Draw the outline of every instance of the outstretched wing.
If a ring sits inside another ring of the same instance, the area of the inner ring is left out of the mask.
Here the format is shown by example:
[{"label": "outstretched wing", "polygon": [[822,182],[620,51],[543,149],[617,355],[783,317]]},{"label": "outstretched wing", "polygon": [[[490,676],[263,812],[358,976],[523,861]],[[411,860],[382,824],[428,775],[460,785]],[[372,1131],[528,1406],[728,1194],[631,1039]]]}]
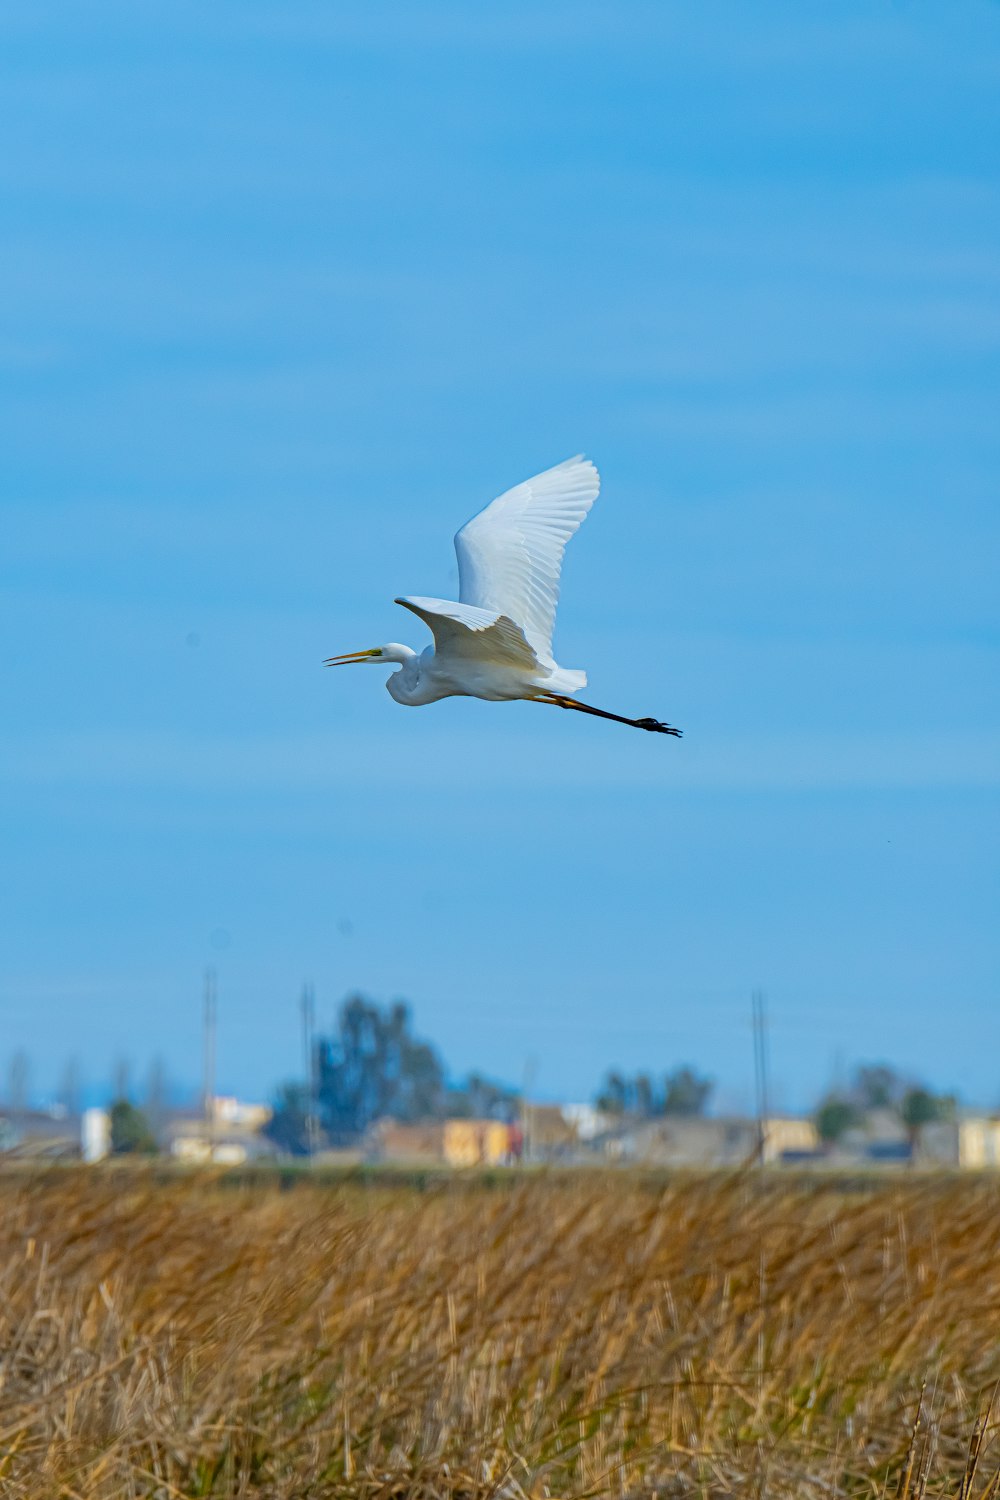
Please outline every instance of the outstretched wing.
[{"label": "outstretched wing", "polygon": [[407,608],[423,620],[433,631],[436,655],[445,661],[448,657],[525,669],[537,670],[540,662],[521,628],[505,615],[461,603],[417,596],[395,598],[395,602]]},{"label": "outstretched wing", "polygon": [[552,663],[552,637],[565,546],[585,518],[599,493],[600,479],[593,463],[578,455],[506,491],[460,529],[455,538],[462,603],[516,621],[541,662]]}]

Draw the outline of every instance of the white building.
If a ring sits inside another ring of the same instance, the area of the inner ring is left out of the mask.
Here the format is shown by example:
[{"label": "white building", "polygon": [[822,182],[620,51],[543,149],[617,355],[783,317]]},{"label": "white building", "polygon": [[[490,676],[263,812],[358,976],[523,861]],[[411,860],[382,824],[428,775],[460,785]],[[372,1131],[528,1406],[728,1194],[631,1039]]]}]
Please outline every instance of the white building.
[{"label": "white building", "polygon": [[103,1159],[109,1154],[111,1142],[110,1115],[107,1110],[96,1107],[84,1109],[81,1118],[81,1151],[83,1162],[94,1163]]}]

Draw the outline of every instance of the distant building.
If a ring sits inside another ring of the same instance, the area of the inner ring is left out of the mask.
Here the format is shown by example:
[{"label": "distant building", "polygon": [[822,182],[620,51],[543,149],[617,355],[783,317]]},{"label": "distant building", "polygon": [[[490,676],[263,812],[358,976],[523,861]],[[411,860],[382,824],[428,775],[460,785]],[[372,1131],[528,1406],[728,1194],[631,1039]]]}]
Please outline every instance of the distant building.
[{"label": "distant building", "polygon": [[510,1165],[519,1155],[520,1135],[519,1128],[498,1120],[457,1118],[417,1123],[403,1123],[387,1117],[374,1122],[365,1137],[365,1154],[371,1160],[417,1165],[434,1163],[460,1168]]},{"label": "distant building", "polygon": [[77,1159],[80,1154],[79,1126],[77,1121],[63,1110],[21,1110],[5,1110],[0,1116],[0,1152],[21,1158],[32,1157],[55,1159]]},{"label": "distant building", "polygon": [[564,1120],[573,1131],[580,1142],[588,1142],[607,1132],[614,1122],[613,1118],[588,1103],[568,1103],[560,1106],[560,1112]]},{"label": "distant building", "polygon": [[767,1119],[762,1123],[763,1145],[763,1159],[767,1162],[777,1162],[792,1158],[801,1159],[819,1151],[819,1138],[814,1122],[808,1118],[788,1116],[775,1116]]},{"label": "distant building", "polygon": [[812,1120],[796,1117],[772,1117],[761,1123],[746,1117],[661,1116],[622,1123],[598,1142],[610,1160],[648,1165],[701,1168],[736,1167],[762,1157],[765,1162],[799,1161],[818,1153],[818,1137]]},{"label": "distant building", "polygon": [[581,1140],[575,1120],[567,1115],[566,1107],[552,1104],[525,1103],[523,1107],[524,1151],[525,1159],[531,1161],[570,1161],[576,1159],[579,1154]]},{"label": "distant building", "polygon": [[968,1117],[955,1122],[957,1138],[956,1147],[957,1164],[962,1168],[979,1169],[989,1167],[1000,1167],[1000,1120],[996,1117]]},{"label": "distant building", "polygon": [[245,1102],[231,1096],[215,1096],[211,1101],[211,1118],[217,1126],[258,1132],[266,1126],[272,1117],[273,1111],[269,1105]]},{"label": "distant building", "polygon": [[997,1169],[1000,1165],[1000,1118],[993,1116],[979,1116],[970,1114],[948,1121],[932,1122],[922,1127],[918,1137],[916,1153],[917,1160],[923,1165],[937,1165],[972,1170]]},{"label": "distant building", "polygon": [[369,1160],[418,1165],[444,1163],[444,1122],[404,1123],[384,1116],[372,1124],[366,1133],[364,1141],[364,1154]]},{"label": "distant building", "polygon": [[88,1163],[95,1163],[103,1159],[109,1154],[111,1146],[110,1113],[105,1109],[94,1107],[83,1110],[80,1123],[81,1158]]},{"label": "distant building", "polygon": [[212,1163],[220,1165],[240,1165],[248,1161],[273,1154],[273,1146],[261,1133],[273,1114],[269,1106],[241,1101],[232,1096],[217,1096],[209,1100],[209,1110],[175,1113],[167,1117],[161,1129],[161,1147],[177,1161],[192,1165]]},{"label": "distant building", "polygon": [[444,1122],[443,1139],[444,1160],[451,1166],[464,1167],[483,1165],[507,1165],[511,1157],[511,1127],[504,1122],[492,1120],[474,1120],[452,1119]]}]

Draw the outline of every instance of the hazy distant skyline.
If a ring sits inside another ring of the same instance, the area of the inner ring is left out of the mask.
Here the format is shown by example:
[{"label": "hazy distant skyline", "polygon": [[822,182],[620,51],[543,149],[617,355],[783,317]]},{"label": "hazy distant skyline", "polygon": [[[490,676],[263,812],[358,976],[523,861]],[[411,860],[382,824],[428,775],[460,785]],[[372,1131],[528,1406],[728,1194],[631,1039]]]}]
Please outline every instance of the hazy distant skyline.
[{"label": "hazy distant skyline", "polygon": [[[125,1054],[139,1077],[158,1053],[175,1079],[199,1080],[202,971],[219,972],[219,1086],[261,1096],[299,1069],[298,991],[312,979],[323,1028],[347,992],[406,1000],[457,1076],[476,1066],[516,1085],[532,1059],[540,1096],[588,1097],[606,1065],[662,1071],[684,1060],[716,1076],[720,1097],[751,1098],[750,990],[768,992],[776,1097],[789,1107],[814,1099],[837,1066],[880,1057],[982,1105],[1000,1103],[1000,654],[998,464],[1000,449],[1000,9],[912,4],[516,4],[490,14],[455,4],[277,4],[71,7],[35,0],[0,15],[5,139],[0,421],[4,446],[0,912],[0,1063],[23,1046],[48,1093],[73,1055],[93,1082]],[[681,743],[527,706],[454,701],[407,711],[389,701],[378,669],[322,673],[330,652],[425,637],[392,596],[455,590],[452,532],[496,492],[580,450],[598,463],[603,495],[568,552],[555,645],[560,662],[589,670],[591,702],[680,724]]]}]

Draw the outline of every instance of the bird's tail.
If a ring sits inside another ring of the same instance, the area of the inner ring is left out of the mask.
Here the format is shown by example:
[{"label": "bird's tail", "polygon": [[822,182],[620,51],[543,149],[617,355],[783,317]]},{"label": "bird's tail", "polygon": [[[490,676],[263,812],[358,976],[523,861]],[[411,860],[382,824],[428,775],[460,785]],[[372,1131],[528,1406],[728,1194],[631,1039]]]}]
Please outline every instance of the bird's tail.
[{"label": "bird's tail", "polygon": [[545,691],[564,694],[574,694],[584,689],[587,684],[587,676],[585,671],[555,667],[545,682]]}]

